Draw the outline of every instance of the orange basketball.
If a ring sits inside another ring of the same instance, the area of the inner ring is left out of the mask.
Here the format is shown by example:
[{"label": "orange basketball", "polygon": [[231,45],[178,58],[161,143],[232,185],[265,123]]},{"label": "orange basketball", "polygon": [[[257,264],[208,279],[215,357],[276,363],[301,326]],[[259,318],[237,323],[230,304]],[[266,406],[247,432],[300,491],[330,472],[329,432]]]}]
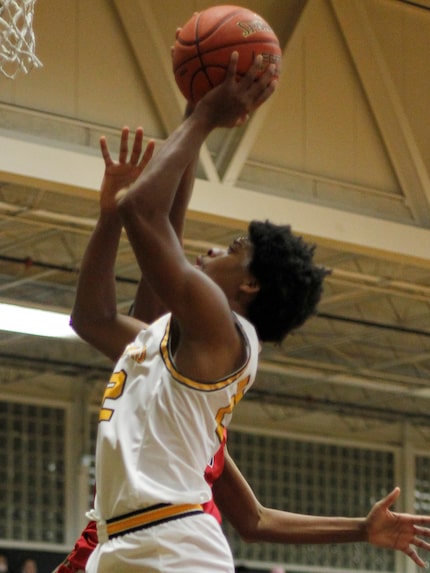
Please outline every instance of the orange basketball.
[{"label": "orange basketball", "polygon": [[262,54],[263,58],[262,72],[270,62],[276,64],[276,77],[280,74],[281,50],[277,36],[266,21],[253,11],[239,6],[222,5],[212,7],[197,13],[182,27],[175,42],[173,52],[173,70],[178,87],[187,100],[196,103],[204,94],[223,81],[232,51],[237,51],[239,55],[237,72],[240,77],[247,71],[257,55]]}]

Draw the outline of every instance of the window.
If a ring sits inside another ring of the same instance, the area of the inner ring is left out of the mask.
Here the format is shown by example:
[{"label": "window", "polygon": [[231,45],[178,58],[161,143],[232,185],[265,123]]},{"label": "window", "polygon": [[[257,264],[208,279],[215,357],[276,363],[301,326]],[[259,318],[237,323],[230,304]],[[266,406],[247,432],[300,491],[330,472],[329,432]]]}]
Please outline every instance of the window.
[{"label": "window", "polygon": [[[394,484],[394,456],[393,452],[314,442],[309,442],[278,437],[247,434],[230,429],[228,439],[230,453],[262,503],[277,508],[299,513],[326,515],[363,516],[367,514],[372,504],[391,490]],[[365,544],[312,545],[250,544],[241,541],[230,525],[224,522],[224,528],[236,559],[250,562],[281,563],[299,566],[301,571],[306,571],[306,567],[335,568],[353,570],[395,571],[395,557],[393,552],[381,550]],[[426,492],[430,492],[428,480]]]},{"label": "window", "polygon": [[65,501],[64,497],[65,435],[65,411],[59,408],[19,403],[0,401],[0,538],[6,540],[30,541],[52,543],[64,543],[64,511]]}]

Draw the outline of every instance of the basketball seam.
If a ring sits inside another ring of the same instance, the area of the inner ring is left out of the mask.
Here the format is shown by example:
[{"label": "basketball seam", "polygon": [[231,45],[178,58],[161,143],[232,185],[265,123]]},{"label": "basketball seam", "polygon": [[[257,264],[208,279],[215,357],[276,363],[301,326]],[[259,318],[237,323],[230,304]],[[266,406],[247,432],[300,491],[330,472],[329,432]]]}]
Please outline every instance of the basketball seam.
[{"label": "basketball seam", "polygon": [[[187,59],[182,60],[181,63],[174,68],[175,72],[181,67],[185,64],[187,64],[194,59],[198,58],[203,67],[205,65],[202,59],[206,54],[210,54],[219,50],[220,48],[217,46],[216,48],[205,50],[203,54],[199,51],[198,53],[194,53]],[[263,44],[267,45],[272,44],[275,46],[278,46],[278,42],[275,40],[268,40],[263,39],[259,40],[256,40],[251,43],[256,44]],[[237,46],[241,46],[243,42],[237,42],[223,45],[221,49],[226,49]],[[281,54],[272,54],[277,55],[281,56]],[[224,66],[226,70],[228,66]]]}]

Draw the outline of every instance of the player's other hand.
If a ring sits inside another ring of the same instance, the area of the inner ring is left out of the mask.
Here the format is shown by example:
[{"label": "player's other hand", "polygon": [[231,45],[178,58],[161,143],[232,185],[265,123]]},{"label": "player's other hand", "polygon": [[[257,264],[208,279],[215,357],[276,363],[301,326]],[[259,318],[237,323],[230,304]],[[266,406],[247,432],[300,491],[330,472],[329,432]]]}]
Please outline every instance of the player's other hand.
[{"label": "player's other hand", "polygon": [[420,567],[425,567],[425,562],[418,555],[413,546],[428,551],[430,550],[430,543],[420,538],[425,537],[430,538],[430,516],[422,516],[404,513],[391,512],[390,508],[400,495],[400,488],[396,487],[393,491],[374,505],[368,515],[365,522],[368,542],[378,547],[387,548],[402,551]]},{"label": "player's other hand", "polygon": [[106,139],[103,135],[100,139],[100,147],[105,166],[105,170],[101,188],[100,203],[101,210],[111,210],[116,209],[117,201],[117,195],[121,190],[126,189],[135,181],[142,172],[152,157],[155,145],[154,141],[150,140],[142,154],[143,140],[143,129],[140,127],[136,129],[135,135],[130,156],[129,153],[129,127],[123,127],[121,135],[119,155],[118,161],[114,161],[111,156]]}]

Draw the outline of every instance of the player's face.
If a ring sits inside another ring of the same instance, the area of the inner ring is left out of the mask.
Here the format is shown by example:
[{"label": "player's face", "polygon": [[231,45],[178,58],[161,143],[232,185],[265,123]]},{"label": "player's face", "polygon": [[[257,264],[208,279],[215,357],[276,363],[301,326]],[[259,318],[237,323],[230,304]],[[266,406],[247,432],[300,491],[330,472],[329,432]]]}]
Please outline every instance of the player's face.
[{"label": "player's face", "polygon": [[197,261],[197,265],[202,271],[213,279],[228,295],[232,289],[237,288],[249,274],[248,268],[252,257],[252,245],[248,237],[243,236],[234,240],[227,249],[222,249],[216,248],[210,249],[206,255],[198,257]]}]

